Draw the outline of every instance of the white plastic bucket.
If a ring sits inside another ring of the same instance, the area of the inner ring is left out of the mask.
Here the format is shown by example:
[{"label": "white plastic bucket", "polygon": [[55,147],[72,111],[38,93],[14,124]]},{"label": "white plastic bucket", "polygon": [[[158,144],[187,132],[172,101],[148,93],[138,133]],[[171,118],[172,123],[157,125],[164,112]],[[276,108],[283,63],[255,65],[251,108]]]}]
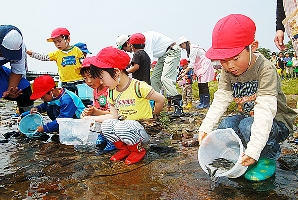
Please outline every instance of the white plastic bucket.
[{"label": "white plastic bucket", "polygon": [[[248,167],[240,165],[241,158],[244,151],[244,148],[240,138],[238,136],[233,129],[229,128],[227,129],[218,129],[208,134],[203,140],[198,152],[199,163],[202,169],[208,174],[215,171],[217,169],[214,175],[216,177],[225,176],[231,178],[236,178],[244,174]],[[234,166],[228,170],[227,169],[217,168],[210,165],[214,160],[219,158],[223,158],[233,162]],[[207,166],[210,170],[208,172]]]},{"label": "white plastic bucket", "polygon": [[59,137],[60,141],[62,144],[71,145],[84,145],[88,143],[88,138],[90,130],[91,120],[80,119],[66,118],[58,118],[56,119],[59,125]]}]

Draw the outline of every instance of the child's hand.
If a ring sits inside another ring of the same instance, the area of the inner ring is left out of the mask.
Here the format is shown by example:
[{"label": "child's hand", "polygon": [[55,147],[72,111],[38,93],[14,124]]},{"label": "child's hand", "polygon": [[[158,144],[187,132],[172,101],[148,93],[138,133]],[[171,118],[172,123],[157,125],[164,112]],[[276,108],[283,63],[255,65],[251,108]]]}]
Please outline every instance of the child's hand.
[{"label": "child's hand", "polygon": [[26,50],[26,53],[30,56],[32,56],[32,50]]},{"label": "child's hand", "polygon": [[91,105],[88,105],[88,107],[84,109],[84,110],[81,115],[81,117],[89,116],[92,115],[95,109],[95,107]]},{"label": "child's hand", "polygon": [[38,111],[38,109],[36,108],[31,108],[30,110],[30,114],[35,113],[39,112]]},{"label": "child's hand", "polygon": [[43,126],[38,126],[37,128],[37,132],[44,132],[44,130]]},{"label": "child's hand", "polygon": [[201,144],[203,139],[207,136],[207,133],[203,132],[199,132],[199,134],[198,138],[199,144]]},{"label": "child's hand", "polygon": [[244,166],[248,166],[253,164],[257,161],[256,160],[244,154],[243,154],[240,164],[242,164]]}]

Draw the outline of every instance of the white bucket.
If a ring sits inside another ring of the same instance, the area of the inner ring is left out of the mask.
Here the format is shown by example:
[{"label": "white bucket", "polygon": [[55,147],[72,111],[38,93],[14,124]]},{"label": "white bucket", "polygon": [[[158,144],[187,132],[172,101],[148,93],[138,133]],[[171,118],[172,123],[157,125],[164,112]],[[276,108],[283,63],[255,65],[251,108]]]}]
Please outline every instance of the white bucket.
[{"label": "white bucket", "polygon": [[[203,140],[198,152],[199,163],[202,169],[208,174],[213,172],[217,169],[214,175],[216,177],[225,176],[231,178],[236,178],[244,174],[248,167],[240,165],[241,158],[244,151],[244,148],[240,138],[238,136],[233,129],[229,128],[227,129],[218,129],[208,134]],[[210,165],[214,160],[219,158],[223,158],[228,160],[234,163],[234,165],[232,168],[228,169],[217,168]],[[210,170],[208,172],[207,166]]]},{"label": "white bucket", "polygon": [[91,120],[80,119],[66,118],[58,118],[56,119],[59,125],[59,137],[60,141],[62,144],[71,145],[84,145],[88,143],[88,138],[90,130]]}]

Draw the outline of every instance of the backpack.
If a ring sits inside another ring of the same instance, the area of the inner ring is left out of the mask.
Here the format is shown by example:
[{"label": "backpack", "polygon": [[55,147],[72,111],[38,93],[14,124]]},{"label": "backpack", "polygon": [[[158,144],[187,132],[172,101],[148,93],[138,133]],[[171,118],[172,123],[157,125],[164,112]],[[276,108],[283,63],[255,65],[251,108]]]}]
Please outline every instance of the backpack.
[{"label": "backpack", "polygon": [[[142,98],[141,92],[140,89],[140,81],[136,80],[134,84],[134,86],[135,94],[136,94],[138,98]],[[110,88],[108,94],[110,99],[114,101],[115,99],[113,97],[113,90],[110,90]]]}]

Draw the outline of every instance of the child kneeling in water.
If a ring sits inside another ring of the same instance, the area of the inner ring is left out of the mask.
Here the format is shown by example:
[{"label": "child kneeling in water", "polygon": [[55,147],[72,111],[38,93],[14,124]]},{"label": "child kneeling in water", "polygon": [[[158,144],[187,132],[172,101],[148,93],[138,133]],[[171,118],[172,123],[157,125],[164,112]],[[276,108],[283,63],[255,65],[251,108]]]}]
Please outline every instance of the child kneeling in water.
[{"label": "child kneeling in water", "polygon": [[[125,163],[127,165],[136,163],[142,160],[146,156],[146,151],[141,144],[149,142],[149,136],[142,125],[136,120],[149,119],[159,115],[164,104],[164,96],[157,92],[149,85],[145,82],[130,78],[126,72],[126,68],[129,64],[130,58],[128,54],[113,47],[106,47],[90,60],[90,68],[91,76],[96,79],[101,79],[104,85],[109,88],[109,95],[108,100],[110,104],[110,112],[113,119],[107,119],[102,122],[102,132],[107,139],[113,142],[113,143],[119,151],[109,159],[112,161],[119,161],[126,158]],[[154,99],[155,103],[153,114],[149,101]]]}]

